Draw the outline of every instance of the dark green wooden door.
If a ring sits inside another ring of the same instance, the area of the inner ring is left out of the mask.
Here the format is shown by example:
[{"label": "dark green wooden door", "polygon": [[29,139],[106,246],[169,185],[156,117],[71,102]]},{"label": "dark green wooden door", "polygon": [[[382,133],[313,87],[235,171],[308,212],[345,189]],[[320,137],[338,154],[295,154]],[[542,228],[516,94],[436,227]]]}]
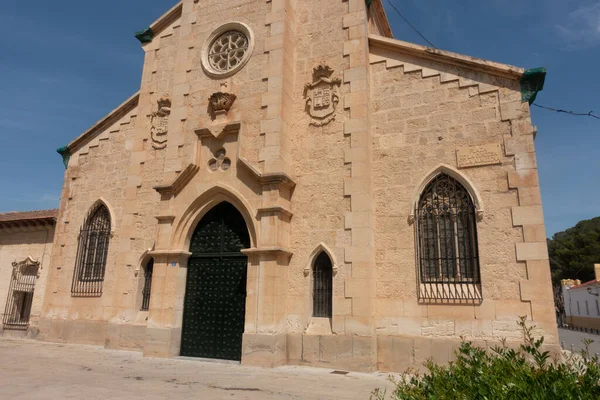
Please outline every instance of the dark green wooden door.
[{"label": "dark green wooden door", "polygon": [[223,202],[214,208],[202,219],[192,237],[190,247],[191,256],[188,265],[182,334],[181,355],[186,356],[232,360],[241,360],[242,344],[242,336],[244,331],[246,288],[247,257],[239,250],[250,247],[250,239],[244,219],[233,205]]}]

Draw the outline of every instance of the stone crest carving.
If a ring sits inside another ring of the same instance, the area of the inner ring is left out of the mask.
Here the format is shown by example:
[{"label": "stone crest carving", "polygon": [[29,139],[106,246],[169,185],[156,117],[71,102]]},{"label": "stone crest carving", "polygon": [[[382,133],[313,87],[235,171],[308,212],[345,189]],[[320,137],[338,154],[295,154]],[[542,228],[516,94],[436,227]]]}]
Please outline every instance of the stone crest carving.
[{"label": "stone crest carving", "polygon": [[313,120],[310,124],[316,126],[323,126],[335,119],[336,111],[339,100],[339,96],[338,89],[341,84],[341,79],[332,77],[334,71],[330,67],[321,65],[313,69],[313,82],[305,85],[304,94],[306,101],[306,110]]},{"label": "stone crest carving", "polygon": [[231,108],[237,97],[235,94],[228,93],[222,92],[215,92],[209,99],[209,112],[214,119],[219,116],[227,114]]},{"label": "stone crest carving", "polygon": [[153,148],[158,149],[164,149],[167,144],[168,122],[171,111],[171,101],[168,97],[164,97],[158,100],[158,106],[157,111],[152,113],[151,120],[151,139]]}]

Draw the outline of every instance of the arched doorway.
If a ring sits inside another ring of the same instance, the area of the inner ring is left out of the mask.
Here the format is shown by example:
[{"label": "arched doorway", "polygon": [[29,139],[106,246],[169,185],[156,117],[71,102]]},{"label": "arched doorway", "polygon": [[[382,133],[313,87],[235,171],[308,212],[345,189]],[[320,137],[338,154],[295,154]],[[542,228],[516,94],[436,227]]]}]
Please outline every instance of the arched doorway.
[{"label": "arched doorway", "polygon": [[247,271],[247,258],[240,250],[250,248],[250,238],[244,218],[234,206],[226,202],[222,202],[209,211],[199,223],[190,241],[190,250],[192,254],[188,262],[187,278],[182,331],[181,352],[182,356],[235,360],[241,360],[242,346],[242,336],[244,331]]}]

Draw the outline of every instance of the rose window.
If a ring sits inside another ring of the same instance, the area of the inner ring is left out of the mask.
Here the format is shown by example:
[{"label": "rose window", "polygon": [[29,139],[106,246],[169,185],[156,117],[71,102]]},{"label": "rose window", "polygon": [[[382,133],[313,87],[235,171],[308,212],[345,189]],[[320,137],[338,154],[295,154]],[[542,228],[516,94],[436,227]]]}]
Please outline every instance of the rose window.
[{"label": "rose window", "polygon": [[237,31],[227,31],[215,39],[210,46],[208,57],[211,67],[218,72],[227,72],[233,70],[242,63],[249,49],[249,42],[248,38],[244,33]]}]

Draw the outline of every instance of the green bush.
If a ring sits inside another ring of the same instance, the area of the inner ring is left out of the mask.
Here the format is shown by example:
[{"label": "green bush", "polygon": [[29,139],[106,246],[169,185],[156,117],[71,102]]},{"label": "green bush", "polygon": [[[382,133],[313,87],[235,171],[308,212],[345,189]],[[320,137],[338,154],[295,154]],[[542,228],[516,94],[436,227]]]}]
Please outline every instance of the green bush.
[{"label": "green bush", "polygon": [[[429,371],[423,375],[410,371],[404,372],[399,380],[392,379],[396,387],[392,395],[392,399],[405,400],[462,400],[481,399],[498,400],[527,399],[535,400],[562,399],[600,399],[600,364],[597,356],[591,357],[588,349],[592,341],[585,341],[585,349],[579,353],[566,356],[564,360],[552,359],[549,352],[542,350],[544,338],[534,339],[532,332],[535,327],[527,327],[523,316],[518,323],[523,328],[525,341],[517,350],[508,348],[505,343],[488,351],[475,347],[469,342],[464,341],[456,353],[457,360],[446,366],[439,366],[430,361],[425,364]],[[386,392],[378,389],[372,393],[371,400],[386,400]]]}]

